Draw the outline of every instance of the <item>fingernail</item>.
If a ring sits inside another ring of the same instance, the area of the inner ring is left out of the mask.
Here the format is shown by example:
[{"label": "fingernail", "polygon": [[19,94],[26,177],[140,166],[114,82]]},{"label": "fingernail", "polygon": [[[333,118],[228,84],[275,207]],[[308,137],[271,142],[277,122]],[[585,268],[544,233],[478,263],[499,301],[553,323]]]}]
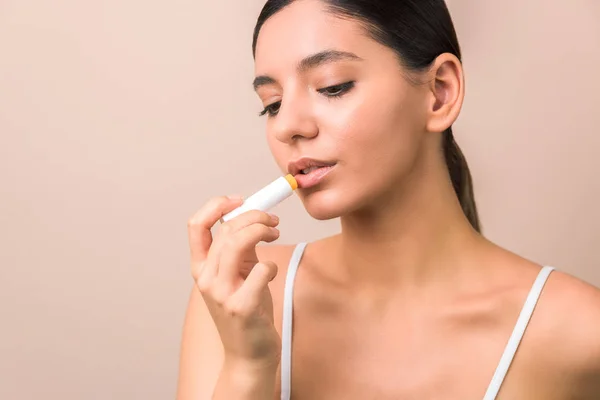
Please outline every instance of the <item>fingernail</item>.
[{"label": "fingernail", "polygon": [[243,196],[237,195],[232,195],[227,197],[231,200],[238,201],[242,201],[244,200]]},{"label": "fingernail", "polygon": [[277,222],[279,221],[279,217],[277,215],[270,213],[267,214],[273,219],[273,221]]}]

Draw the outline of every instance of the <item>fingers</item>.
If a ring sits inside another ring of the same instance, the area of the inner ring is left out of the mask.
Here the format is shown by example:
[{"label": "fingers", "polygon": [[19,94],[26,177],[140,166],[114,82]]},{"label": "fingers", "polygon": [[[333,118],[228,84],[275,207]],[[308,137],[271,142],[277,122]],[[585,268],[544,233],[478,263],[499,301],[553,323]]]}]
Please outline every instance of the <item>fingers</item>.
[{"label": "fingers", "polygon": [[243,203],[243,199],[233,199],[226,197],[218,197],[210,200],[188,221],[188,234],[192,263],[199,263],[205,260],[213,240],[212,238],[211,229],[222,216],[231,211]]},{"label": "fingers", "polygon": [[256,264],[244,282],[236,292],[231,295],[227,302],[228,306],[228,311],[239,316],[250,316],[260,307],[262,299],[262,292],[276,276],[278,271],[278,266],[273,262],[266,261]]},{"label": "fingers", "polygon": [[[250,245],[246,246],[236,247],[234,242],[245,235],[238,235],[238,233],[253,225],[260,225],[268,227],[274,227],[278,225],[280,219],[265,212],[256,210],[252,210],[242,214],[223,224],[220,227],[217,239],[212,244],[207,259],[207,264],[211,267],[205,272],[208,274],[207,279],[213,279],[218,273],[219,266],[221,263],[221,257],[224,252],[250,250]],[[262,239],[258,238],[256,244]],[[226,251],[224,247],[228,248]],[[255,231],[257,228],[253,228]]]},{"label": "fingers", "polygon": [[243,200],[239,198],[218,197],[212,199],[203,206],[193,217],[188,220],[188,235],[191,257],[191,270],[193,278],[197,282],[202,273],[203,268],[213,240],[211,229],[222,216],[242,204]]},{"label": "fingers", "polygon": [[239,277],[241,272],[239,266],[248,261],[243,258],[251,251],[253,252],[256,246],[261,242],[269,243],[279,239],[280,233],[277,228],[264,225],[259,223],[255,223],[228,236],[223,242],[220,253],[219,267],[217,272],[218,278],[224,282],[232,282]]},{"label": "fingers", "polygon": [[273,227],[277,226],[279,222],[279,218],[271,214],[262,211],[252,210],[244,213],[220,226],[219,234],[226,234],[238,231],[253,224],[261,224]]}]

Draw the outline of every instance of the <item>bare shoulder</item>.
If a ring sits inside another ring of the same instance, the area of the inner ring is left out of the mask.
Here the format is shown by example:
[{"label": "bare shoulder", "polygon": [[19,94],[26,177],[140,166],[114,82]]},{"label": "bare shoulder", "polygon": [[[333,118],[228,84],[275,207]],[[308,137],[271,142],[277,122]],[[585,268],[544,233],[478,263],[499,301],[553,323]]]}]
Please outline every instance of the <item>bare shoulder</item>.
[{"label": "bare shoulder", "polygon": [[[547,309],[560,319],[557,323],[557,327],[562,326],[563,333],[568,333],[570,337],[580,339],[572,342],[572,346],[582,346],[587,354],[594,344],[600,351],[600,289],[572,275],[559,271],[554,271],[546,284],[546,296],[545,300]],[[577,350],[575,347],[570,350]]]},{"label": "bare shoulder", "polygon": [[570,274],[558,270],[553,272],[552,279],[549,279],[547,284],[548,290],[548,298],[553,301],[557,301],[557,305],[562,304],[565,309],[569,306],[576,306],[582,312],[596,313],[596,315],[600,315],[600,288],[584,281]]},{"label": "bare shoulder", "polygon": [[596,359],[588,360],[600,364],[600,289],[570,274],[555,270],[547,283],[547,293],[546,300],[549,310],[561,319],[556,324],[561,327],[562,333],[568,335],[565,339],[571,338],[577,340],[570,340],[570,349],[574,355],[585,355],[583,362],[590,356],[595,355]]},{"label": "bare shoulder", "polygon": [[600,398],[600,289],[588,283],[567,273],[554,270],[547,282],[536,313],[538,327],[536,336],[539,340],[539,345],[544,347],[546,355],[543,359],[549,362],[568,379],[570,390],[574,398],[593,399]]}]

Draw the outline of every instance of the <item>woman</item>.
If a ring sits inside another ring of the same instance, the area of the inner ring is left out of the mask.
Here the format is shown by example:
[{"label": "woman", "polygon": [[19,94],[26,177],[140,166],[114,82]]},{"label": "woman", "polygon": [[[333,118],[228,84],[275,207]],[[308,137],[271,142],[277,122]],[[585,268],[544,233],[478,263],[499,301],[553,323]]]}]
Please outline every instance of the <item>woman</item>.
[{"label": "woman", "polygon": [[184,328],[178,399],[483,399],[600,399],[600,290],[568,275],[533,263],[495,245],[481,236],[468,166],[452,135],[451,126],[460,113],[464,94],[463,71],[455,32],[444,0],[269,0],[261,13],[254,35],[255,89],[264,105],[269,146],[283,172],[296,174],[301,186],[298,193],[309,215],[319,220],[341,217],[340,235],[296,246],[256,246],[278,239],[277,217],[258,211],[248,212],[224,224],[214,240],[209,231],[222,216],[241,204],[241,199],[222,197],[213,199],[188,221],[192,270],[197,286],[192,292]]}]

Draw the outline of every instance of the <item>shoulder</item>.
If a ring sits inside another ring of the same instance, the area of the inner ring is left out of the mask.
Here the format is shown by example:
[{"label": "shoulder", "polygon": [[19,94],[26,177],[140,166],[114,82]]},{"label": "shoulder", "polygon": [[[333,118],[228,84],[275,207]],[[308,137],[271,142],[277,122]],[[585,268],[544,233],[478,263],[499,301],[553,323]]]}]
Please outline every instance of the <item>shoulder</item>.
[{"label": "shoulder", "polygon": [[554,271],[547,282],[540,303],[538,319],[538,337],[548,356],[543,358],[552,363],[558,371],[562,372],[564,377],[569,377],[570,387],[574,391],[573,395],[579,398],[600,398],[600,289],[573,276],[560,271]]},{"label": "shoulder", "polygon": [[573,276],[559,271],[554,271],[552,278],[548,280],[547,287],[548,296],[547,300],[553,311],[559,320],[555,322],[557,329],[565,335],[564,339],[569,339],[569,351],[576,357],[582,357],[583,362],[590,361],[600,367],[600,289]]},{"label": "shoulder", "polygon": [[553,271],[545,287],[547,308],[555,317],[552,326],[559,332],[565,335],[564,339],[577,339],[568,341],[569,350],[575,355],[590,354],[594,350],[599,358],[595,361],[600,362],[600,289],[569,274],[559,271]]}]

